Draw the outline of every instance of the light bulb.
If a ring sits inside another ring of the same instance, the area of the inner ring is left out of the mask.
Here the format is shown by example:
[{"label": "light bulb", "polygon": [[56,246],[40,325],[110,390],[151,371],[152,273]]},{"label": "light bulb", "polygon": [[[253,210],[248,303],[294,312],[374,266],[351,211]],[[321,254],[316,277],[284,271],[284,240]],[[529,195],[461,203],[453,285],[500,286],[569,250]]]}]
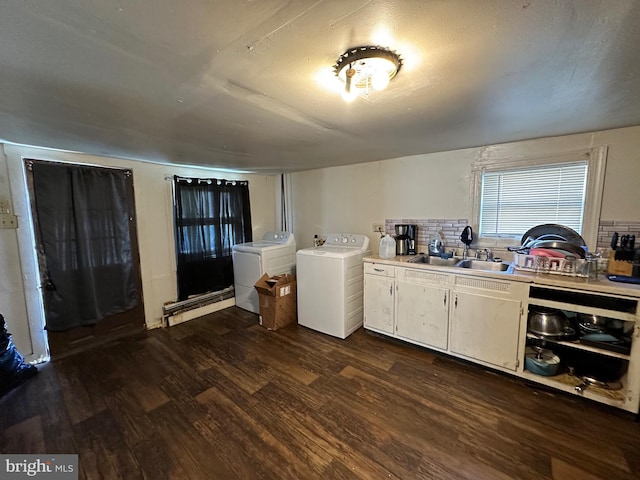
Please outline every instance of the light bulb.
[{"label": "light bulb", "polygon": [[351,102],[358,96],[358,92],[356,88],[354,88],[347,91],[346,89],[342,91],[342,96],[343,100],[350,103]]},{"label": "light bulb", "polygon": [[388,85],[390,80],[387,72],[383,70],[375,70],[371,75],[371,86],[376,90],[380,91],[385,89]]}]

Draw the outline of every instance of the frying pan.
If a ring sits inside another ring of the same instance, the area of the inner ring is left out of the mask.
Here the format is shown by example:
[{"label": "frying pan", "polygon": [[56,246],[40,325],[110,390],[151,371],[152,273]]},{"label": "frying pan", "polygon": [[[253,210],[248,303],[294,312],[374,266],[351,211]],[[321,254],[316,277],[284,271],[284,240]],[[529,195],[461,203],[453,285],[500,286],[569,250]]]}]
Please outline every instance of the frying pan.
[{"label": "frying pan", "polygon": [[583,238],[574,230],[565,226],[557,224],[543,224],[534,227],[524,233],[521,240],[521,244],[524,244],[528,237],[536,239],[544,235],[554,234],[569,242],[579,246],[585,246],[586,244]]},{"label": "frying pan", "polygon": [[551,240],[535,240],[530,247],[534,248],[555,249],[568,251],[579,258],[584,259],[586,251],[581,247],[567,241]]},{"label": "frying pan", "polygon": [[582,393],[590,386],[594,386],[605,389],[610,390],[621,390],[623,387],[622,383],[618,380],[612,381],[601,381],[594,377],[582,375],[578,377],[582,382],[574,388],[577,393]]},{"label": "frying pan", "polygon": [[[543,234],[536,238],[529,236],[524,240],[520,246],[516,247],[507,247],[507,250],[516,252],[521,253],[528,253],[525,251],[533,246],[536,241],[547,240],[567,241],[566,238],[556,234]],[[563,255],[557,255],[560,256],[565,256]]]}]

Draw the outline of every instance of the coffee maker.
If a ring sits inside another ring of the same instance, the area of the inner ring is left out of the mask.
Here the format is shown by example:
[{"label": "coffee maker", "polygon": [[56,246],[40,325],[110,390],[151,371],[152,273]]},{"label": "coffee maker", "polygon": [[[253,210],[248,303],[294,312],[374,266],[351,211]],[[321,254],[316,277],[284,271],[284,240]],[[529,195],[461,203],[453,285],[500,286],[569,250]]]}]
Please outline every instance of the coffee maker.
[{"label": "coffee maker", "polygon": [[416,247],[417,225],[409,224],[395,224],[396,238],[396,255],[416,255]]},{"label": "coffee maker", "polygon": [[407,225],[408,249],[408,255],[414,255],[418,252],[416,250],[417,244],[416,246],[417,238],[417,225],[413,224],[409,224],[411,225]]}]

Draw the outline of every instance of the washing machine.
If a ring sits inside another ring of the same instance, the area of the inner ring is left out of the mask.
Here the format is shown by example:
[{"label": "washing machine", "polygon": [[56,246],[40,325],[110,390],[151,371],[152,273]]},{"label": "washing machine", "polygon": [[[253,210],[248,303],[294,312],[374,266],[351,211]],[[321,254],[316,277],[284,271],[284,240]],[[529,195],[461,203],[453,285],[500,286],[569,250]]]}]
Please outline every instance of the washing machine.
[{"label": "washing machine", "polygon": [[300,249],[296,255],[298,324],[323,333],[344,339],[363,325],[363,258],[371,254],[369,247],[369,239],[366,235],[337,233],[328,235],[324,244],[319,247]]},{"label": "washing machine", "polygon": [[266,273],[270,276],[284,274],[295,274],[296,254],[296,247],[294,235],[288,232],[280,231],[268,231],[259,241],[237,244],[233,246],[232,254],[233,264],[235,296],[237,306],[254,313],[259,313],[259,297],[253,285]]}]

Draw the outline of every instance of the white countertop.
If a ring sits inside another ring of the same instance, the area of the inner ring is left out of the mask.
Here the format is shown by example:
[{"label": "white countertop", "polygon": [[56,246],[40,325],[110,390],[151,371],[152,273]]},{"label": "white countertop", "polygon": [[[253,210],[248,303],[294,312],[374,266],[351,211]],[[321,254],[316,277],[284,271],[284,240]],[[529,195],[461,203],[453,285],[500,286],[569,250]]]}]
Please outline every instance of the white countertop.
[{"label": "white countertop", "polygon": [[365,262],[375,263],[405,267],[436,270],[461,275],[470,275],[550,286],[569,288],[586,291],[640,298],[640,285],[623,283],[610,281],[603,275],[597,279],[565,276],[550,274],[539,274],[516,270],[512,272],[502,272],[473,269],[466,269],[457,267],[439,266],[420,263],[412,263],[408,261],[416,257],[411,254],[406,256],[397,256],[392,259],[383,259],[378,256],[371,256],[363,258]]}]

